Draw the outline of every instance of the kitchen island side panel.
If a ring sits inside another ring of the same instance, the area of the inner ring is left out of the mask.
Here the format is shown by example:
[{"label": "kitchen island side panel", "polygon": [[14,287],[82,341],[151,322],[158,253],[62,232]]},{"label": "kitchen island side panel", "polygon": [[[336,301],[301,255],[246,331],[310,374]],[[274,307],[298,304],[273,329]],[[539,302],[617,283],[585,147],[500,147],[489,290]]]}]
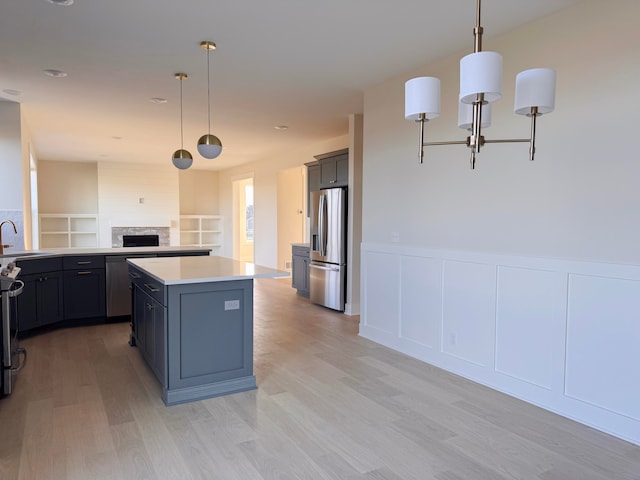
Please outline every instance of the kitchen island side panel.
[{"label": "kitchen island side panel", "polygon": [[[169,285],[168,290],[167,304],[168,312],[168,392],[181,390],[188,395],[188,389],[200,388],[204,385],[214,385],[223,386],[228,381],[234,381],[227,386],[236,392],[255,388],[255,378],[253,374],[253,279],[243,280],[189,284]],[[209,396],[219,395],[233,392],[213,390]],[[179,401],[188,401],[187,397]]]}]

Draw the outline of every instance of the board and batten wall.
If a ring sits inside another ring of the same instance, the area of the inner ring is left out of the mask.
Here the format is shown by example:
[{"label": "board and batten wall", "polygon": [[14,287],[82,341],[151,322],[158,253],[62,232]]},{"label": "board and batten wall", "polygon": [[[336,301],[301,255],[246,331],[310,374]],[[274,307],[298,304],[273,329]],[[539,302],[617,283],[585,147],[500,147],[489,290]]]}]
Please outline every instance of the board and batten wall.
[{"label": "board and batten wall", "polygon": [[102,162],[98,163],[98,204],[100,233],[100,247],[111,247],[111,227],[170,227],[170,245],[180,245],[179,229],[180,203],[179,192],[179,181],[176,169],[171,165],[154,165]]},{"label": "board and batten wall", "polygon": [[487,145],[479,155],[475,171],[469,170],[469,150],[462,146],[426,147],[424,166],[417,163],[418,128],[404,119],[404,81],[419,75],[433,75],[442,78],[442,117],[427,123],[426,141],[462,139],[466,134],[456,128],[459,59],[465,51],[365,90],[363,186],[362,311],[360,334],[384,345],[640,445],[640,215],[638,210],[640,165],[636,142],[637,89],[640,67],[638,59],[640,3],[633,0],[598,1],[588,0],[499,37],[485,40],[484,48],[504,55],[504,98],[493,106],[493,126],[483,132],[487,138],[517,138],[529,135],[529,120],[512,114],[515,73],[527,68],[545,66],[558,70],[556,111],[539,119],[536,161],[528,161],[526,144]]}]

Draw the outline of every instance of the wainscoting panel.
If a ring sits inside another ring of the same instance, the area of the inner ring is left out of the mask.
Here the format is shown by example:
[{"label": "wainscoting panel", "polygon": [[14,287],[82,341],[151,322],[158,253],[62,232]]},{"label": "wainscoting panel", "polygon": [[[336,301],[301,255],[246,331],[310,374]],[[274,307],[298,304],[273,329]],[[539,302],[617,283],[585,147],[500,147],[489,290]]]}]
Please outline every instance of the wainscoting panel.
[{"label": "wainscoting panel", "polygon": [[498,276],[496,326],[496,354],[495,365],[497,371],[546,389],[551,390],[554,382],[554,372],[562,368],[565,334],[565,311],[566,275],[556,272],[498,266]]},{"label": "wainscoting panel", "polygon": [[636,281],[580,275],[571,275],[569,281],[568,335],[565,395],[640,421],[640,281]]},{"label": "wainscoting panel", "polygon": [[372,253],[368,258],[365,290],[369,293],[369,301],[367,305],[367,326],[393,335],[394,337],[398,337],[400,317],[400,257],[383,253]]},{"label": "wainscoting panel", "polygon": [[454,373],[640,445],[640,266],[499,255],[474,252],[447,251],[391,244],[362,244],[361,336]]},{"label": "wainscoting panel", "polygon": [[443,264],[443,352],[471,363],[484,367],[493,366],[495,329],[496,266],[478,263],[453,261],[447,260]]},{"label": "wainscoting panel", "polygon": [[400,305],[401,311],[400,338],[418,344],[430,349],[440,349],[441,341],[442,307],[442,262],[438,259],[406,256],[401,259],[401,294]]}]

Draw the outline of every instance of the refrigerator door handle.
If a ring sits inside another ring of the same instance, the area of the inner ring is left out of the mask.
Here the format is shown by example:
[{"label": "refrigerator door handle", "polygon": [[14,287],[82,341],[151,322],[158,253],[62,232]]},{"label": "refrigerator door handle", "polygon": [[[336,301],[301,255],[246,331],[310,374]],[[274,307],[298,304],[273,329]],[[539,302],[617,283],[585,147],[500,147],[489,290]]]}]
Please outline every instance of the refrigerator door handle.
[{"label": "refrigerator door handle", "polygon": [[322,192],[319,198],[318,229],[318,233],[320,240],[319,251],[321,256],[326,256],[327,238],[326,224],[327,220],[327,214],[326,195]]},{"label": "refrigerator door handle", "polygon": [[310,268],[326,271],[339,271],[341,270],[337,267],[328,267],[322,266],[315,264],[311,263],[313,264],[310,264]]}]

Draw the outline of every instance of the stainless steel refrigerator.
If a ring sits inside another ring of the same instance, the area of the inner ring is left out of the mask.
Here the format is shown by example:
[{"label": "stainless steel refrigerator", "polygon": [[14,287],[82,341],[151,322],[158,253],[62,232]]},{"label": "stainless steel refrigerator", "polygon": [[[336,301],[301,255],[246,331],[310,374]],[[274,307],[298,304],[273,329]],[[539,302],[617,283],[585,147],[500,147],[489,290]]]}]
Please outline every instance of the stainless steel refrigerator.
[{"label": "stainless steel refrigerator", "polygon": [[344,311],[345,305],[346,279],[346,241],[347,227],[346,218],[347,192],[345,188],[335,188],[311,192],[311,214],[310,283],[310,298],[312,302],[340,311]]}]

